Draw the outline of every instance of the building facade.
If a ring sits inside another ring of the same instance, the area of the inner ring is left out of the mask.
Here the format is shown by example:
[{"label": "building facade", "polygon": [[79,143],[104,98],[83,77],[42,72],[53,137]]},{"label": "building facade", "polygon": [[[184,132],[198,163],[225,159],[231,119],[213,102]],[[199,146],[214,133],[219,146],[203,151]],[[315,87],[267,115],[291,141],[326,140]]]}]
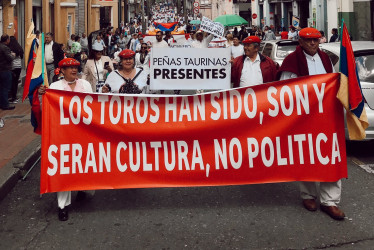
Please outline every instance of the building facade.
[{"label": "building facade", "polygon": [[252,14],[252,24],[258,26],[262,27],[266,25],[271,26],[276,31],[280,31],[282,27],[288,27],[293,24],[293,19],[298,20],[301,28],[306,27],[314,27],[325,32],[326,35],[331,36],[331,29],[340,27],[342,18],[344,18],[346,25],[354,40],[374,40],[374,0],[289,0],[252,0],[252,4],[251,8]]}]

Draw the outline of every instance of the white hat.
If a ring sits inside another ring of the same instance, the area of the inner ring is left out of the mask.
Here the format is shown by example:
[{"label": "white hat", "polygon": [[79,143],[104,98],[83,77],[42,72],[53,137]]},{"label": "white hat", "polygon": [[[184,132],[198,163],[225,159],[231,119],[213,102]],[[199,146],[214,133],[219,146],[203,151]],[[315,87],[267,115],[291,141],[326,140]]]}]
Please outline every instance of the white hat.
[{"label": "white hat", "polygon": [[97,42],[92,45],[92,50],[99,51],[103,51],[104,49],[103,45],[101,43],[97,43]]}]

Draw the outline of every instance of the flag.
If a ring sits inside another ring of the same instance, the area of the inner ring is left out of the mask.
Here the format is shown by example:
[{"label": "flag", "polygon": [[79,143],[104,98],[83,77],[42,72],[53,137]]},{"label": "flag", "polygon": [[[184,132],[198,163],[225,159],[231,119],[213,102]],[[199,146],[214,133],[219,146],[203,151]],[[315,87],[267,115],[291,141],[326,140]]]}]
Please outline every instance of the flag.
[{"label": "flag", "polygon": [[365,130],[369,126],[364,104],[364,98],[361,89],[360,81],[358,75],[355,59],[349,35],[347,28],[343,19],[341,29],[341,33],[340,60],[341,84],[338,94],[338,99],[340,100],[347,111],[346,113],[347,125],[350,140],[361,140],[366,137]]},{"label": "flag", "polygon": [[44,34],[42,32],[40,42],[41,40],[41,49],[38,49],[35,61],[35,64],[32,72],[31,79],[29,86],[28,96],[31,106],[31,123],[34,128],[34,132],[41,135],[41,110],[39,98],[38,93],[38,89],[41,84],[48,86],[48,80],[46,67],[44,57]]},{"label": "flag", "polygon": [[25,58],[26,72],[24,88],[23,93],[22,101],[24,101],[28,95],[32,72],[33,72],[34,64],[34,60],[32,60],[36,57],[36,53],[38,46],[35,33],[34,35],[33,32],[34,28],[34,24],[35,23],[31,22],[26,38],[25,49]]},{"label": "flag", "polygon": [[162,31],[173,31],[178,23],[179,22],[167,23],[160,23],[154,22],[154,27],[155,25],[156,29],[158,29]]}]

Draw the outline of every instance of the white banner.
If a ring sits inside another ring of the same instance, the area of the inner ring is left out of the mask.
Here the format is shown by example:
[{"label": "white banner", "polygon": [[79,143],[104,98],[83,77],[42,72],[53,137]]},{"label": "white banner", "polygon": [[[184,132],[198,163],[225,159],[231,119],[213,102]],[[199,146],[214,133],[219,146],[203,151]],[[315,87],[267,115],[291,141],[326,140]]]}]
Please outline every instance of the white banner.
[{"label": "white banner", "polygon": [[[172,35],[175,42],[174,42],[170,45],[173,47],[183,46],[186,45],[190,45],[190,41],[189,43],[187,39],[186,41],[186,38],[184,34],[182,35]],[[142,39],[144,39],[143,41],[151,45],[155,42],[156,42],[156,36],[152,35],[147,35]],[[179,46],[176,46],[177,45]]]},{"label": "white banner", "polygon": [[203,15],[202,20],[200,25],[200,29],[207,32],[219,37],[223,37],[224,35],[224,27],[221,23],[215,22],[204,16]]},{"label": "white banner", "polygon": [[156,48],[151,50],[150,81],[150,88],[153,90],[182,90],[205,89],[209,90],[228,89],[230,88],[231,71],[231,65],[229,61],[231,56],[229,48],[214,48],[210,49],[188,48]]}]

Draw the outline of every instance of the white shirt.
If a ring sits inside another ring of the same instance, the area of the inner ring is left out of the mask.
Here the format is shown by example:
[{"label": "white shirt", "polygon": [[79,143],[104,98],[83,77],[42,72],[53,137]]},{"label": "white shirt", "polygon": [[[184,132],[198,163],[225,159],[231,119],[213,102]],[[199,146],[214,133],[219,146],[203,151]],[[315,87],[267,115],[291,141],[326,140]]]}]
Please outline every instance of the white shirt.
[{"label": "white shirt", "polygon": [[203,40],[201,42],[197,40],[195,40],[191,43],[191,47],[194,48],[208,48],[208,45],[213,38],[213,35],[211,34],[208,36],[203,38]]},{"label": "white shirt", "polygon": [[297,32],[295,31],[296,32],[289,31],[288,36],[289,39],[294,40],[297,38]]},{"label": "white shirt", "polygon": [[45,44],[45,60],[46,64],[49,64],[54,62],[53,52],[52,48],[53,44],[53,42],[52,40],[49,44]]},{"label": "white shirt", "polygon": [[156,41],[152,43],[152,48],[168,48],[169,46],[167,42],[163,40],[160,42],[159,43],[156,39]]},{"label": "white shirt", "polygon": [[[52,83],[51,84],[49,88],[51,89],[60,90],[65,90],[64,85],[65,80],[63,79]],[[76,80],[83,84],[85,94],[86,93],[93,93],[91,85],[89,82],[83,79],[78,79]]]},{"label": "white shirt", "polygon": [[[108,76],[105,83],[110,85],[112,94],[113,93],[119,93],[120,86],[121,87],[124,83],[124,81],[122,77],[116,73],[117,69],[116,71],[112,71]],[[134,81],[134,82],[138,87],[141,90],[145,93],[147,89],[147,73],[143,70],[139,75]],[[138,72],[142,69],[136,68],[136,72],[135,75],[139,73]]]},{"label": "white shirt", "polygon": [[[317,53],[313,56],[312,56],[308,54],[303,51],[303,52],[306,57],[309,74],[310,75],[326,74],[327,73],[324,67],[321,59],[318,53]],[[295,78],[299,77],[295,74],[287,71],[283,71],[281,75],[280,80],[282,80]],[[333,71],[334,74],[335,72],[335,71],[334,67],[332,67]]]},{"label": "white shirt", "polygon": [[97,67],[97,71],[93,74],[96,80],[104,81],[104,74],[103,76],[104,68],[103,63],[101,59],[99,60],[94,60],[94,62],[96,66],[95,71]]},{"label": "white shirt", "polygon": [[245,58],[241,74],[240,81],[240,87],[251,86],[256,85],[264,83],[263,82],[262,72],[260,66],[260,57],[258,53],[256,58],[252,63],[252,60],[248,57]]},{"label": "white shirt", "polygon": [[238,46],[232,45],[231,48],[231,55],[234,59],[235,58],[239,56],[244,55],[244,46],[240,44]]}]

